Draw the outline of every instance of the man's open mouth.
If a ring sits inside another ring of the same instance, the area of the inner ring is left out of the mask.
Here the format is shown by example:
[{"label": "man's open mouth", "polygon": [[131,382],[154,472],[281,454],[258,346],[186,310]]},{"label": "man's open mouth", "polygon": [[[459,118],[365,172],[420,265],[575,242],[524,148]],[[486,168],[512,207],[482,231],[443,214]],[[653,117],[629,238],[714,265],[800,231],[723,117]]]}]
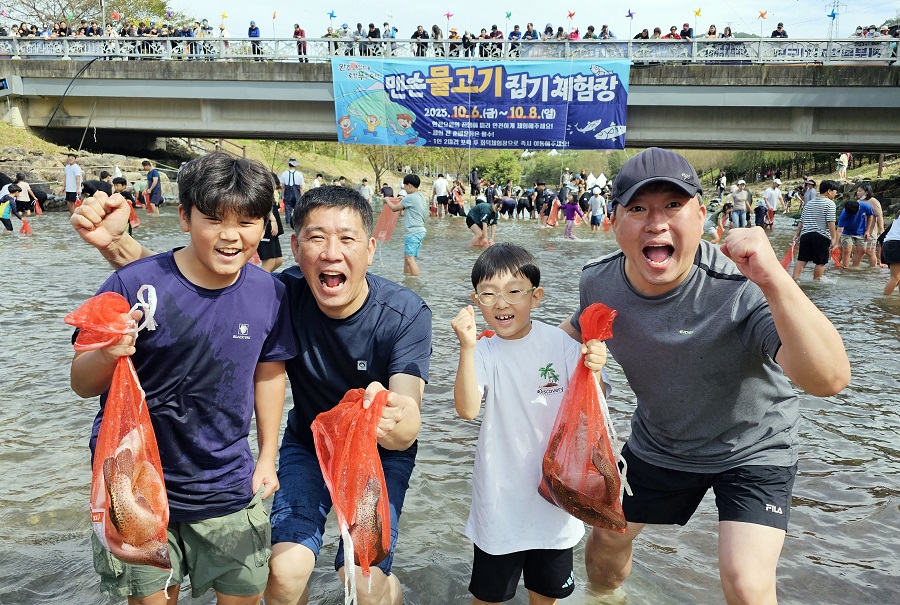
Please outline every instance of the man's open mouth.
[{"label": "man's open mouth", "polygon": [[647,258],[651,265],[658,266],[664,266],[674,253],[674,247],[670,245],[655,245],[653,246],[648,246],[643,249],[643,253],[646,259]]},{"label": "man's open mouth", "polygon": [[322,272],[319,276],[319,281],[327,288],[338,288],[346,282],[346,276],[340,273],[334,272]]},{"label": "man's open mouth", "polygon": [[218,248],[216,249],[218,253],[228,257],[232,257],[236,256],[241,252],[241,248],[234,248],[228,247],[230,248]]}]

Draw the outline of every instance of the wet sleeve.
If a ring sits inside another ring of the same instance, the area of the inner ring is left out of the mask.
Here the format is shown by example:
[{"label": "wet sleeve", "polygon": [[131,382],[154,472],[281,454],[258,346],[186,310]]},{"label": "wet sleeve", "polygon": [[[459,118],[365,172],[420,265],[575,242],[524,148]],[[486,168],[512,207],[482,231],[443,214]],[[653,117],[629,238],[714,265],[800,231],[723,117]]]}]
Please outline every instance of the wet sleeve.
[{"label": "wet sleeve", "polygon": [[735,323],[736,330],[745,348],[753,354],[774,359],[781,345],[781,341],[774,323],[768,303],[758,286],[748,281],[742,289],[734,305],[732,318]]},{"label": "wet sleeve", "polygon": [[273,326],[264,343],[260,355],[259,362],[266,362],[287,360],[296,356],[298,348],[291,324],[289,299],[285,288],[282,283],[277,283],[276,292],[280,293]]},{"label": "wet sleeve", "polygon": [[429,379],[429,367],[432,350],[432,311],[422,302],[418,312],[405,320],[396,334],[388,370],[390,376],[397,374],[405,374],[421,378],[427,383]]}]

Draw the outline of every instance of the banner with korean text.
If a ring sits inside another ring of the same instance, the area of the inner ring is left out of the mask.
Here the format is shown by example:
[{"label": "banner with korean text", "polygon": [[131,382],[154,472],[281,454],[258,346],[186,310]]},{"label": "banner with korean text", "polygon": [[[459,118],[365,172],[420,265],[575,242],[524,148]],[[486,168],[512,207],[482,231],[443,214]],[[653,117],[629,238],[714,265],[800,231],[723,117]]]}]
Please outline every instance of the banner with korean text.
[{"label": "banner with korean text", "polygon": [[626,112],[630,62],[589,60],[490,62],[486,61],[354,58],[334,57],[332,63],[338,141],[342,143],[405,146],[546,149],[625,149]]}]

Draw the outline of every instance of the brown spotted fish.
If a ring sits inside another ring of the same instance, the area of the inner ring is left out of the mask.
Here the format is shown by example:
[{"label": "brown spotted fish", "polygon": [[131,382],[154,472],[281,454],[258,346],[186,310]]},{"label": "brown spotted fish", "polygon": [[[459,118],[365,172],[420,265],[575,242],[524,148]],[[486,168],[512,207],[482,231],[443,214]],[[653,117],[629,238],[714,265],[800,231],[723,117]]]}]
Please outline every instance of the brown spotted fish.
[{"label": "brown spotted fish", "polygon": [[355,508],[355,519],[348,529],[353,542],[357,565],[361,565],[359,558],[359,553],[372,558],[369,564],[378,564],[387,557],[388,552],[382,543],[382,521],[379,514],[378,507],[381,496],[381,487],[377,477],[370,477],[366,484],[364,491]]},{"label": "brown spotted fish", "polygon": [[165,494],[164,488],[160,491],[161,481],[155,468],[149,463],[145,461],[136,466],[132,449],[126,447],[117,452],[116,456],[105,459],[103,465],[103,475],[110,503],[109,508],[110,520],[123,539],[123,547],[128,553],[128,563],[150,564],[163,567],[171,567],[167,545],[156,538],[161,519],[160,507],[166,505],[162,502],[153,502],[150,493]]}]

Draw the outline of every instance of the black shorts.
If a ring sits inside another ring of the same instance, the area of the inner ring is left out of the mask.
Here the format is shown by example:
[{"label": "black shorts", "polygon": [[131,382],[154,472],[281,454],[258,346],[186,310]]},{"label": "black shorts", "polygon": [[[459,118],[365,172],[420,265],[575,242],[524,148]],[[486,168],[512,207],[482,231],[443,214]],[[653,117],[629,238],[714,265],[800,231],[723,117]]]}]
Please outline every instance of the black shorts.
[{"label": "black shorts", "polygon": [[436,196],[437,203],[440,205],[444,205],[444,206],[448,205],[449,201],[449,196]]},{"label": "black shorts", "polygon": [[736,467],[720,473],[697,473],[673,470],[647,463],[633,454],[626,444],[622,454],[627,462],[627,479],[634,496],[623,495],[623,509],[627,521],[636,523],[685,525],[696,510],[708,490],[713,488],[720,521],[736,521],[772,527],[786,531],[789,518],[792,489],[798,466],[786,467],[750,465]]},{"label": "black shorts", "polygon": [[802,235],[799,240],[798,262],[812,262],[816,265],[826,265],[830,257],[830,249],[831,239],[815,232],[809,232]]},{"label": "black shorts", "polygon": [[884,263],[889,265],[896,264],[900,264],[900,240],[889,240],[884,242],[882,249],[882,258],[884,259]]},{"label": "black shorts", "polygon": [[473,219],[468,216],[466,216],[466,224],[467,228],[471,229],[472,226],[477,224],[478,225],[480,229],[484,230],[484,224],[482,223],[476,223]]},{"label": "black shorts", "polygon": [[77,192],[72,192],[66,191],[65,195],[65,199],[67,203],[75,203],[77,200]]},{"label": "black shorts", "polygon": [[492,555],[484,552],[475,544],[473,566],[469,591],[476,598],[482,601],[497,603],[508,601],[514,598],[520,577],[524,574],[524,582],[526,589],[549,598],[561,599],[570,596],[574,590],[573,549],[537,549],[517,552],[501,555]]}]

